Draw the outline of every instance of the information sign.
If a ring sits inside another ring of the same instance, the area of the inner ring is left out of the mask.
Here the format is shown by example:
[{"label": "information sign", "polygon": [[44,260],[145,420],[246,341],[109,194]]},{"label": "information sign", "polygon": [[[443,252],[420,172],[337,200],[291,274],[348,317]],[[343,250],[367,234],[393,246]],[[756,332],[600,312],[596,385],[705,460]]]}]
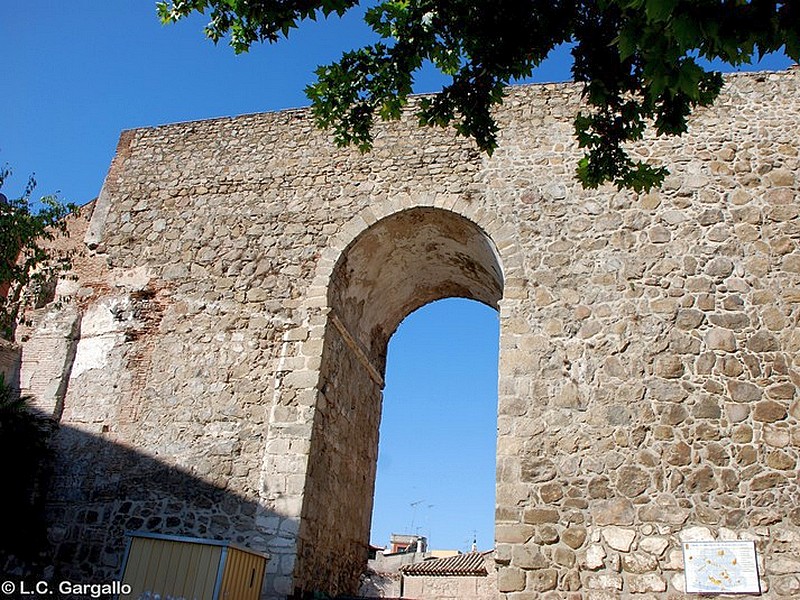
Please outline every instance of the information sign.
[{"label": "information sign", "polygon": [[686,588],[686,593],[760,593],[755,544],[751,541],[709,541],[705,542],[683,542]]}]

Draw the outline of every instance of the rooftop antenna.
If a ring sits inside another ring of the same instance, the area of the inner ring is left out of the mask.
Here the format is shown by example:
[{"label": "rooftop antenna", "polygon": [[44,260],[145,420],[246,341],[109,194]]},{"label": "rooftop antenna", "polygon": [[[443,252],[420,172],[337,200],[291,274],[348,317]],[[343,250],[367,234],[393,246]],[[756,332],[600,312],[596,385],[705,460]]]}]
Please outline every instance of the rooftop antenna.
[{"label": "rooftop antenna", "polygon": [[430,509],[431,509],[436,505],[432,504],[428,504],[427,506],[426,519],[425,519],[427,527],[427,537],[430,542],[431,536],[430,513]]},{"label": "rooftop antenna", "polygon": [[413,535],[414,531],[414,527],[416,511],[417,506],[425,500],[422,499],[409,503],[412,508],[412,512],[411,525],[409,530]]}]

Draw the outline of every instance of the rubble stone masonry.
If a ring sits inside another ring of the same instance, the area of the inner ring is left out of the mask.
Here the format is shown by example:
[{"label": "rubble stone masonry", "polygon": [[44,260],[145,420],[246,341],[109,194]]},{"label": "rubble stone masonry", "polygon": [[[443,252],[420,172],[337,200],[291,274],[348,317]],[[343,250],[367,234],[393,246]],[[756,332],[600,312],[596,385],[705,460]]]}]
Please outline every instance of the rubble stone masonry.
[{"label": "rubble stone masonry", "polygon": [[48,514],[56,577],[102,582],[118,575],[128,530],[228,539],[270,554],[264,599],[284,598],[294,590],[354,593],[367,551],[386,345],[397,324],[419,305],[451,295],[472,298],[498,308],[501,321],[496,496],[496,585],[502,600],[683,599],[682,540],[754,540],[764,599],[800,598],[800,165],[800,69],[785,72],[731,75],[715,107],[697,111],[681,138],[647,138],[633,153],[671,170],[662,189],[649,193],[581,188],[572,175],[580,154],[571,123],[580,106],[580,88],[572,83],[513,87],[497,113],[501,128],[499,149],[489,158],[446,129],[417,129],[413,120],[379,125],[373,152],[336,149],[304,109],[125,131],[88,227],[77,280],[60,287],[73,298],[62,310],[42,309],[23,346],[20,378],[60,423]]}]

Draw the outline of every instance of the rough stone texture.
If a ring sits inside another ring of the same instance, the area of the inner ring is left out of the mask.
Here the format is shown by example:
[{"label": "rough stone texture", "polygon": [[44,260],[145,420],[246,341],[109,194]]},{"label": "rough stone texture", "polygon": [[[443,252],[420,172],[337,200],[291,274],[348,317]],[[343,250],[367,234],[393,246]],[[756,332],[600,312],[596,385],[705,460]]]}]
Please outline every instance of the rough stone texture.
[{"label": "rough stone texture", "polygon": [[90,223],[74,289],[74,317],[37,313],[34,331],[48,332],[48,322],[65,324],[54,339],[70,340],[54,365],[32,367],[30,382],[63,380],[56,469],[49,506],[56,579],[107,581],[119,571],[126,529],[228,539],[271,554],[263,598],[281,598],[295,589],[354,593],[366,557],[386,344],[398,323],[413,309],[446,296],[464,296],[498,308],[501,321],[496,499],[497,583],[500,598],[675,598],[682,594],[680,539],[755,539],[768,599],[790,598],[798,588],[800,486],[794,469],[800,454],[798,392],[800,381],[800,213],[798,130],[800,126],[800,70],[731,76],[717,105],[694,114],[687,134],[678,139],[648,139],[633,151],[671,168],[662,190],[640,195],[608,187],[583,191],[572,176],[579,153],[571,122],[580,105],[580,89],[570,83],[514,88],[499,111],[500,146],[490,159],[450,132],[383,123],[371,154],[336,149],[303,109],[124,132]]}]

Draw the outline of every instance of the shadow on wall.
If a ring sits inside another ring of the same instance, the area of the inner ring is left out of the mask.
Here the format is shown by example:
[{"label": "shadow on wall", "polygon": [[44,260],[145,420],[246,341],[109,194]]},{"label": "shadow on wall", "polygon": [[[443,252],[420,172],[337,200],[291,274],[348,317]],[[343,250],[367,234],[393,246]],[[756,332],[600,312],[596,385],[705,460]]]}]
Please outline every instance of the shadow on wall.
[{"label": "shadow on wall", "polygon": [[27,562],[36,562],[46,545],[46,525],[43,518],[43,500],[47,490],[46,470],[51,454],[47,445],[53,425],[50,420],[29,407],[28,398],[19,396],[19,380],[13,370],[4,369],[0,364],[0,481],[4,483],[3,510],[0,514],[0,557],[10,553]]},{"label": "shadow on wall", "polygon": [[[267,534],[256,531],[256,521],[269,524],[272,514],[240,495],[207,483],[157,459],[72,427],[60,426],[52,434],[50,466],[45,475],[49,492],[40,507],[47,527],[45,547],[36,559],[23,561],[14,556],[0,555],[0,568],[7,577],[36,581],[41,579],[57,582],[66,580],[76,583],[106,583],[119,579],[126,542],[125,532],[135,531],[179,535],[229,541],[262,552],[266,552]],[[23,547],[25,539],[11,540],[12,546]],[[23,535],[27,527],[15,527],[16,535]]]}]

